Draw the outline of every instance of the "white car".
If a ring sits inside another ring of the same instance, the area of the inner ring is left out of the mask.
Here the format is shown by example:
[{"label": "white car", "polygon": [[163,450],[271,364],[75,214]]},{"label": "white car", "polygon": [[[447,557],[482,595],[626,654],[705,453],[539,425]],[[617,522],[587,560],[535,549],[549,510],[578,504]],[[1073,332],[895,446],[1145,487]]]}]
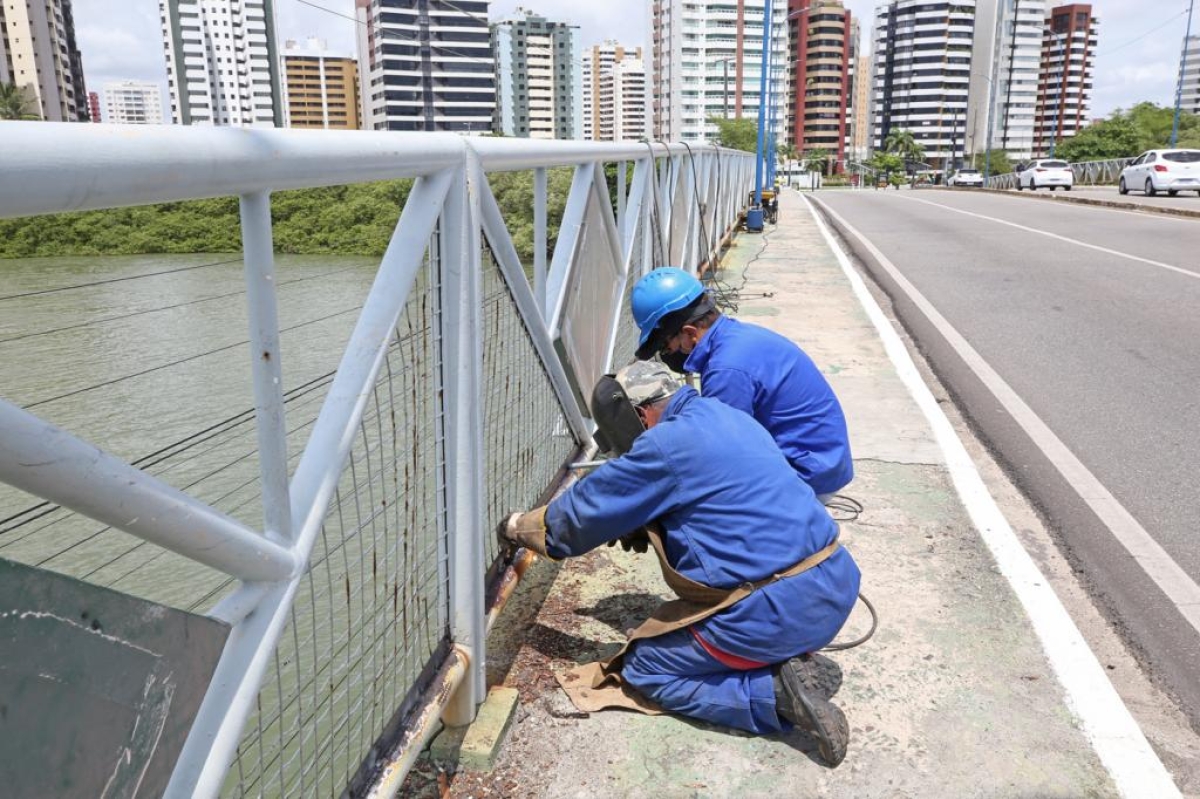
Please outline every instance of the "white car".
[{"label": "white car", "polygon": [[1175,197],[1180,190],[1195,190],[1200,196],[1200,149],[1155,149],[1142,154],[1121,171],[1118,188],[1122,196],[1132,190],[1143,191],[1146,196],[1153,196],[1162,190]]},{"label": "white car", "polygon": [[1029,189],[1034,190],[1045,187],[1054,190],[1061,187],[1070,192],[1073,186],[1073,173],[1068,162],[1062,160],[1048,159],[1037,159],[1017,168],[1017,190]]},{"label": "white car", "polygon": [[959,170],[950,177],[947,182],[949,186],[964,186],[983,187],[983,177],[978,169],[965,168]]}]

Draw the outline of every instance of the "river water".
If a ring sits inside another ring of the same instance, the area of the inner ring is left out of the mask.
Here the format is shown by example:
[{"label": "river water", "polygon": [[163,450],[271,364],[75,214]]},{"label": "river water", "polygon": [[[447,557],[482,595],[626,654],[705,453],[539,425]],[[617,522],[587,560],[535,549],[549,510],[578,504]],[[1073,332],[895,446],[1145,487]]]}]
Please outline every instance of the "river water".
[{"label": "river water", "polygon": [[[0,397],[158,475],[171,484],[217,506],[254,529],[262,529],[261,506],[257,497],[253,401],[244,282],[240,257],[229,253],[172,256],[88,257],[0,260]],[[179,607],[201,609],[213,600],[213,579],[195,579],[197,567],[182,560],[169,566],[160,561],[175,557],[62,510],[52,511],[27,494],[0,484],[0,557],[38,565]],[[292,391],[288,409],[293,451],[297,451],[324,395],[322,378],[334,371],[377,269],[378,259],[351,257],[278,256],[276,271],[285,391]],[[143,568],[147,559],[160,560],[153,568]]]}]

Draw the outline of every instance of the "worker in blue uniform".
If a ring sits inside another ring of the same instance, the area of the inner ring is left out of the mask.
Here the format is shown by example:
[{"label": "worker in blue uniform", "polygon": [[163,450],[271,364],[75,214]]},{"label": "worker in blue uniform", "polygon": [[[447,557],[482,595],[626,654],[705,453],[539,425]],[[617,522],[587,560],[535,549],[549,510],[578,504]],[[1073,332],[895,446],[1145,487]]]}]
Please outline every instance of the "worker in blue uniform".
[{"label": "worker in blue uniform", "polygon": [[820,667],[807,655],[829,643],[844,624],[857,598],[861,573],[848,551],[837,543],[838,527],[791,467],[765,430],[745,414],[682,385],[669,370],[656,361],[636,361],[616,376],[645,427],[626,454],[605,463],[546,506],[510,517],[499,529],[502,539],[555,559],[580,555],[655,521],[656,548],[669,586],[705,612],[655,626],[655,616],[635,632],[619,666],[619,679],[668,710],[709,722],[757,733],[777,733],[793,724],[812,733],[826,762],[835,767],[844,758],[849,733],[844,713],[814,688]]},{"label": "worker in blue uniform", "polygon": [[771,435],[793,468],[824,502],[853,480],[853,465],[845,416],[836,395],[810,357],[793,342],[770,330],[721,315],[697,278],[678,268],[666,267],[653,270],[635,285],[631,298],[632,313],[641,333],[636,356],[644,360],[656,356],[677,372],[699,373],[702,393],[751,414]]}]

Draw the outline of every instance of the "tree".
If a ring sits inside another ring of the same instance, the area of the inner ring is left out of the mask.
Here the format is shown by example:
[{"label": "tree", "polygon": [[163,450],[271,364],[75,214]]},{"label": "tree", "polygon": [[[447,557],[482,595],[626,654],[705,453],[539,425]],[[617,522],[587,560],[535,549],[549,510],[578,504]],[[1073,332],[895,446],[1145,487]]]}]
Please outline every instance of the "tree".
[{"label": "tree", "polygon": [[806,168],[810,171],[826,174],[829,167],[829,153],[823,148],[815,148],[804,153],[804,159]]},{"label": "tree", "polygon": [[971,166],[982,171],[988,169],[991,176],[1006,174],[1014,171],[1011,161],[1006,151],[1001,149],[992,149],[990,153],[990,160],[986,152],[972,155],[971,160]]},{"label": "tree", "polygon": [[23,87],[8,83],[0,83],[0,119],[9,120],[38,119],[33,107]]},{"label": "tree", "polygon": [[884,148],[886,152],[898,155],[906,162],[923,162],[925,157],[924,149],[916,140],[912,132],[905,129],[895,129],[890,131],[884,142]]},{"label": "tree", "polygon": [[875,170],[877,183],[881,178],[884,182],[893,183],[903,173],[905,166],[904,160],[899,154],[878,151],[873,154],[868,163],[871,168]]},{"label": "tree", "polygon": [[[1056,143],[1055,156],[1071,162],[1131,158],[1148,149],[1168,147],[1174,120],[1174,109],[1143,101],[1127,111],[1118,109],[1107,118],[1082,129],[1074,136]],[[1200,116],[1182,111],[1180,115],[1178,147],[1196,146],[1200,141]]]},{"label": "tree", "polygon": [[757,149],[757,123],[753,120],[744,118],[740,119],[727,119],[719,117],[709,117],[709,123],[718,126],[718,143],[722,146],[754,153]]}]

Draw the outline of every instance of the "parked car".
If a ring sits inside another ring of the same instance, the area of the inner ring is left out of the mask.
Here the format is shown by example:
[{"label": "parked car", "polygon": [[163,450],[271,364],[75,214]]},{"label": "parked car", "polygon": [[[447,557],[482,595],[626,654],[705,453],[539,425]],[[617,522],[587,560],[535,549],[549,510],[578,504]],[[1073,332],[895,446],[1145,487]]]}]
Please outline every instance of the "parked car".
[{"label": "parked car", "polygon": [[1062,160],[1048,159],[1038,159],[1020,166],[1016,170],[1018,191],[1025,189],[1035,190],[1046,186],[1052,190],[1062,187],[1069,192],[1073,186],[1073,173],[1068,162]]},{"label": "parked car", "polygon": [[964,186],[983,187],[983,177],[979,170],[971,168],[963,168],[951,175],[947,182],[951,186]]},{"label": "parked car", "polygon": [[1200,149],[1158,149],[1145,152],[1121,171],[1118,188],[1122,196],[1132,190],[1139,190],[1152,197],[1162,190],[1175,197],[1180,190],[1195,190],[1200,197]]}]

